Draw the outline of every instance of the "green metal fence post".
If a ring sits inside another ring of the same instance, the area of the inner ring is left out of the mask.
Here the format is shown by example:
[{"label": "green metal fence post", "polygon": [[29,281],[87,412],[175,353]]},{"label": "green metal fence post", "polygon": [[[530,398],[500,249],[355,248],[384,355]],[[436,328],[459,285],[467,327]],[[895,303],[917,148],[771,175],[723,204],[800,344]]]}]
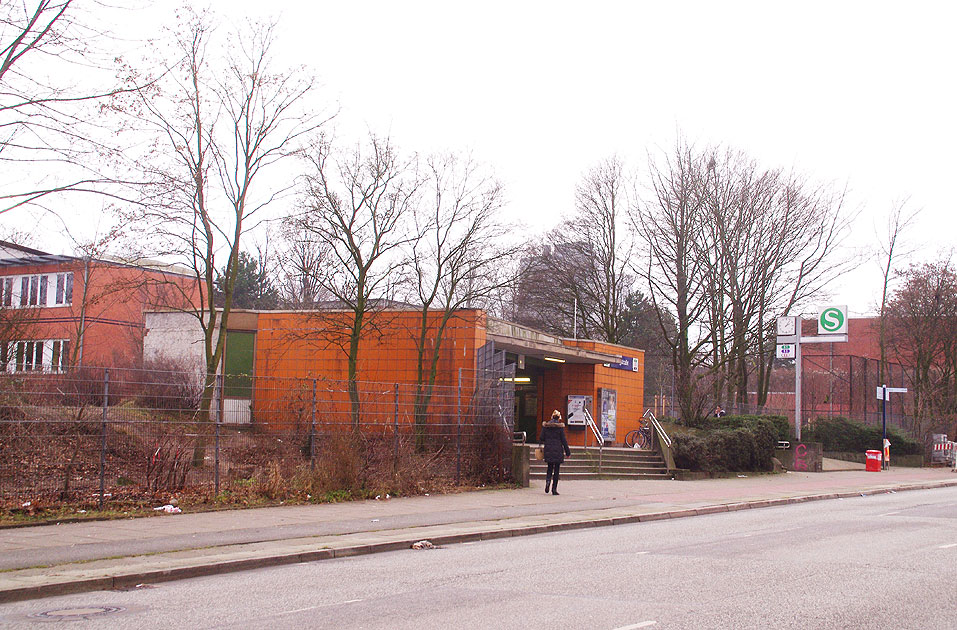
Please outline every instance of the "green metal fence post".
[{"label": "green metal fence post", "polygon": [[312,385],[312,412],[309,443],[310,453],[310,466],[314,471],[315,465],[315,452],[316,430],[316,406],[317,384],[317,380],[313,378]]},{"label": "green metal fence post", "polygon": [[456,461],[456,484],[459,485],[461,480],[461,410],[462,388],[462,369],[461,366],[458,370],[457,408],[457,423],[456,450],[457,454]]},{"label": "green metal fence post", "polygon": [[223,375],[219,373],[216,377],[216,385],[218,389],[220,403],[215,424],[215,469],[214,474],[215,494],[218,496],[220,492],[220,427],[225,406],[224,404]]},{"label": "green metal fence post", "polygon": [[398,471],[399,449],[399,428],[398,424],[399,420],[399,384],[395,382],[394,387],[394,475],[397,475]]},{"label": "green metal fence post", "polygon": [[103,510],[104,506],[105,488],[105,471],[106,459],[107,437],[107,422],[109,391],[110,372],[108,368],[104,373],[104,391],[102,409],[101,438],[99,482],[99,509]]}]

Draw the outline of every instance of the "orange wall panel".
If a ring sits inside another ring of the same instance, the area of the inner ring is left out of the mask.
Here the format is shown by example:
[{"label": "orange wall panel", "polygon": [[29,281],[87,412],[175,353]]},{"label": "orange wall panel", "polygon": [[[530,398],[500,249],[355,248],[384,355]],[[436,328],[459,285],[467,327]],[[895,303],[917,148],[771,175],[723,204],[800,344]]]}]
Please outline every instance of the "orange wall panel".
[{"label": "orange wall panel", "polygon": [[[352,313],[284,312],[262,312],[259,316],[255,370],[258,377],[254,406],[256,417],[279,416],[279,410],[289,408],[289,389],[301,388],[300,379],[316,379],[336,410],[326,412],[340,418],[348,415],[348,335]],[[400,395],[410,396],[408,385],[417,381],[418,332],[421,325],[421,313],[412,311],[375,313],[369,316],[366,331],[360,341],[357,356],[357,377],[362,394],[364,418],[376,423],[386,423],[394,414],[394,392],[379,392],[383,384],[402,384]],[[435,384],[436,388],[457,386],[459,368],[472,373],[476,348],[485,343],[484,316],[479,310],[457,311],[446,325],[439,348]],[[441,324],[442,313],[430,313],[426,322],[431,332],[427,337],[425,358],[434,357],[436,330]]]}]

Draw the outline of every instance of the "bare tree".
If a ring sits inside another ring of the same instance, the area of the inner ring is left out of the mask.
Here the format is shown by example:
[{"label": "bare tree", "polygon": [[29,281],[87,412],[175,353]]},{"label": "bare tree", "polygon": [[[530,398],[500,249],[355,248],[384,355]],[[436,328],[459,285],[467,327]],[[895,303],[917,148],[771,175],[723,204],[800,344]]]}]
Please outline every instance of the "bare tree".
[{"label": "bare tree", "polygon": [[[312,89],[312,80],[301,68],[274,70],[272,57],[273,25],[250,25],[223,41],[215,40],[209,14],[191,14],[176,42],[182,57],[159,92],[141,92],[144,116],[158,135],[146,168],[154,182],[153,201],[138,218],[160,253],[177,256],[191,269],[202,294],[190,312],[196,317],[203,332],[206,376],[200,415],[208,418],[215,375],[223,355],[227,328],[245,235],[256,226],[266,206],[293,188],[295,179],[275,166],[301,153],[303,146],[325,121],[307,109],[305,101]],[[221,293],[221,308],[216,307],[217,290]]]},{"label": "bare tree", "polygon": [[328,264],[317,280],[322,289],[332,296],[336,312],[320,313],[315,319],[324,336],[341,348],[348,357],[348,384],[353,424],[358,429],[360,418],[360,404],[357,378],[360,341],[378,324],[375,315],[389,305],[402,279],[407,263],[401,250],[413,240],[411,220],[421,184],[414,159],[403,158],[388,140],[372,136],[365,147],[359,147],[350,152],[337,153],[329,143],[321,143],[309,157],[313,169],[307,176],[304,209],[297,219],[297,228],[313,237],[329,254]]},{"label": "bare tree", "polygon": [[128,67],[115,50],[102,44],[112,39],[103,29],[103,17],[112,7],[106,3],[65,0],[0,2],[0,162],[4,175],[0,185],[0,214],[22,206],[38,204],[48,196],[66,192],[95,193],[128,200],[134,196],[131,182],[118,175],[117,161],[123,160],[123,149],[115,144],[114,125],[109,116],[115,104],[113,99],[150,82]]},{"label": "bare tree", "polygon": [[416,338],[417,357],[414,414],[417,432],[417,446],[421,447],[426,418],[438,369],[438,363],[445,332],[459,309],[479,306],[513,281],[502,261],[512,258],[518,247],[503,241],[509,230],[498,215],[502,202],[502,190],[499,183],[483,173],[481,167],[469,157],[462,158],[452,155],[440,155],[428,159],[424,199],[415,208],[415,239],[411,245],[412,282],[414,298],[421,308]]},{"label": "bare tree", "polygon": [[879,239],[879,252],[875,253],[881,266],[882,276],[882,289],[879,313],[880,320],[879,327],[879,339],[880,357],[878,383],[884,383],[884,377],[887,361],[887,329],[885,317],[885,313],[889,296],[889,290],[896,263],[902,258],[906,258],[912,251],[907,249],[902,252],[900,240],[903,234],[913,223],[919,214],[919,210],[907,210],[907,198],[894,202],[887,218],[887,230],[885,238]]},{"label": "bare tree", "polygon": [[[671,351],[679,409],[683,418],[701,417],[705,402],[696,382],[703,377],[696,369],[706,365],[706,358],[702,351],[708,345],[709,337],[699,324],[707,318],[710,307],[707,256],[702,250],[702,231],[706,221],[706,200],[708,179],[714,167],[690,146],[680,141],[672,153],[659,162],[649,158],[651,199],[646,202],[638,202],[633,206],[631,216],[632,224],[644,254],[644,260],[635,269],[648,284],[649,296],[659,316],[659,326]],[[674,328],[670,329],[664,313],[672,313]]]},{"label": "bare tree", "polygon": [[313,309],[319,302],[330,299],[330,295],[322,288],[321,275],[329,259],[329,252],[315,235],[308,232],[301,232],[296,226],[298,217],[287,217],[283,222],[281,231],[282,241],[277,254],[277,272],[280,300],[284,307],[296,309]]},{"label": "bare tree", "polygon": [[590,336],[612,343],[622,343],[624,323],[622,317],[635,278],[626,272],[633,248],[626,225],[628,203],[625,193],[626,186],[622,162],[616,157],[611,157],[589,170],[576,188],[576,212],[558,228],[563,232],[566,245],[580,244],[580,254],[591,262],[583,270],[583,281],[577,296],[584,327],[597,333]]},{"label": "bare tree", "polygon": [[576,189],[575,210],[546,235],[547,246],[527,245],[522,276],[518,282],[515,300],[521,306],[516,311],[517,321],[568,337],[576,335],[614,343],[623,343],[627,328],[624,316],[628,299],[634,292],[635,276],[628,272],[633,245],[627,222],[628,203],[626,193],[627,184],[622,161],[613,157],[599,163],[585,174]]},{"label": "bare tree", "polygon": [[911,266],[904,274],[903,284],[890,298],[884,312],[888,320],[889,341],[901,364],[910,368],[914,398],[914,415],[920,423],[935,416],[952,416],[957,410],[957,320],[957,275],[950,260],[944,259],[937,262]]},{"label": "bare tree", "polygon": [[671,340],[680,412],[689,418],[702,415],[709,397],[697,385],[706,380],[711,386],[711,397],[719,399],[726,395],[739,405],[748,404],[751,375],[757,373],[758,406],[766,403],[773,357],[773,314],[785,314],[817,293],[846,267],[847,259],[838,255],[838,247],[847,233],[851,218],[844,208],[842,192],[811,184],[796,175],[762,167],[741,152],[716,148],[698,151],[680,141],[673,155],[666,158],[662,168],[651,162],[651,202],[637,205],[632,221],[645,249],[645,274],[653,301],[675,315],[677,325]]},{"label": "bare tree", "polygon": [[757,372],[758,405],[765,404],[774,345],[771,325],[775,312],[787,313],[790,308],[816,293],[842,269],[846,259],[836,255],[838,245],[847,233],[848,217],[843,208],[843,195],[823,186],[815,187],[798,176],[760,167],[754,160],[737,151],[713,149],[707,152],[710,172],[705,200],[708,209],[701,248],[706,266],[711,305],[707,325],[711,340],[712,365],[721,376],[715,383],[717,398],[721,386],[738,406],[747,404],[751,373]]},{"label": "bare tree", "polygon": [[774,201],[761,223],[757,243],[762,244],[750,290],[760,297],[756,302],[755,354],[758,373],[758,406],[766,405],[775,345],[772,327],[775,314],[787,314],[823,293],[828,285],[855,263],[854,258],[843,253],[841,247],[857,214],[845,206],[845,190],[809,182],[799,175],[789,174],[781,177]]}]

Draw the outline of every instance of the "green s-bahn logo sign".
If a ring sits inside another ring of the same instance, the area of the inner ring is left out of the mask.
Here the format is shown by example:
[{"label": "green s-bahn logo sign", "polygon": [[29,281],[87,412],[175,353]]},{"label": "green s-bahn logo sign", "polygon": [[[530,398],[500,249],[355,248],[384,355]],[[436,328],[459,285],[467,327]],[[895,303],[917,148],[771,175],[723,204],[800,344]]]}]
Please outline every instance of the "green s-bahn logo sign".
[{"label": "green s-bahn logo sign", "polygon": [[830,306],[822,309],[819,315],[818,324],[820,334],[846,334],[847,330],[847,306]]}]

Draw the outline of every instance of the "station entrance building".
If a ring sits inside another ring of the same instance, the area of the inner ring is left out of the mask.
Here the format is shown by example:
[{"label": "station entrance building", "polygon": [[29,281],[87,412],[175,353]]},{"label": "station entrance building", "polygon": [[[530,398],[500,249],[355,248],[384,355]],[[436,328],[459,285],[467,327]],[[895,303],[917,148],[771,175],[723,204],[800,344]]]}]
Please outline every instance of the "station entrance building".
[{"label": "station entrance building", "polygon": [[[436,358],[435,386],[454,388],[464,374],[466,379],[493,377],[507,393],[500,408],[502,422],[531,441],[536,441],[543,421],[557,408],[567,418],[569,441],[574,445],[593,445],[597,442],[585,421],[586,409],[609,444],[621,443],[627,432],[638,427],[643,410],[644,351],[590,340],[562,338],[489,316],[482,310],[430,311],[424,319],[421,310],[398,308],[372,313],[359,343],[356,379],[365,383],[417,383],[419,357]],[[327,309],[320,311],[232,311],[228,322],[226,351],[221,368],[225,381],[224,420],[239,424],[252,424],[276,410],[291,381],[312,379],[345,382],[349,374],[343,334],[351,320],[351,312]],[[148,360],[165,360],[202,372],[202,339],[196,318],[183,312],[147,312],[144,354]]]}]

